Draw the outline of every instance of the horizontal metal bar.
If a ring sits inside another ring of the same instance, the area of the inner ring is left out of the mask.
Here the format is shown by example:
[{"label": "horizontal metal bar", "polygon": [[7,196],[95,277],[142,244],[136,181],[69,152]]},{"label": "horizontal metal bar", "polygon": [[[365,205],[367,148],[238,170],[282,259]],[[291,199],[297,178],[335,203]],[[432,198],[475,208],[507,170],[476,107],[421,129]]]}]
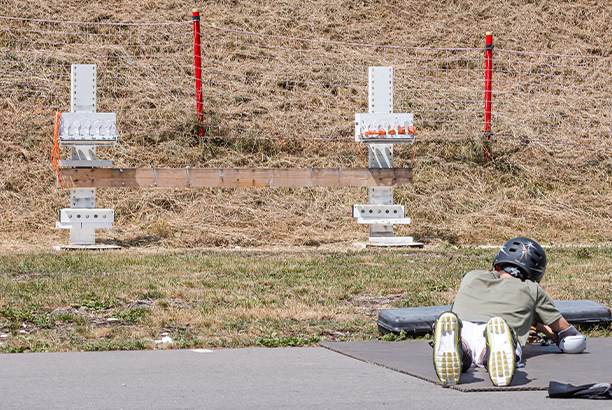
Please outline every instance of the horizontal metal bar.
[{"label": "horizontal metal bar", "polygon": [[372,218],[363,218],[359,217],[357,220],[357,224],[379,225],[383,225],[410,224],[412,219],[409,218],[382,218],[378,219]]},{"label": "horizontal metal bar", "polygon": [[353,217],[358,218],[358,217],[365,218],[403,218],[405,215],[404,206],[400,205],[353,205]]},{"label": "horizontal metal bar", "polygon": [[94,222],[90,223],[84,222],[64,223],[60,222],[56,222],[56,228],[59,229],[112,229],[113,227],[111,222]]},{"label": "horizontal metal bar", "polygon": [[98,146],[113,146],[116,144],[116,140],[99,140],[88,138],[87,139],[83,138],[84,139],[72,140],[59,140],[59,146],[81,146],[85,145]]},{"label": "horizontal metal bar", "polygon": [[108,167],[113,165],[113,160],[59,160],[59,166],[64,167]]},{"label": "horizontal metal bar", "polygon": [[114,210],[110,209],[80,208],[65,208],[60,210],[60,223],[92,223],[96,222],[110,223],[114,222]]},{"label": "horizontal metal bar", "polygon": [[410,137],[406,137],[400,138],[396,137],[388,138],[370,138],[366,137],[362,138],[359,142],[363,144],[413,144],[417,139],[414,136]]}]

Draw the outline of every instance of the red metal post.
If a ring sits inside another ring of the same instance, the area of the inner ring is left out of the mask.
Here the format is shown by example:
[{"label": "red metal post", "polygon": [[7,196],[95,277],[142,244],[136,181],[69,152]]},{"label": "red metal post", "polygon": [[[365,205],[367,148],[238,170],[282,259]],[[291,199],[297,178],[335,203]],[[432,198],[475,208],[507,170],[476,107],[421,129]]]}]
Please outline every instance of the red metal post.
[{"label": "red metal post", "polygon": [[486,32],[485,59],[485,119],[484,130],[486,139],[485,143],[484,160],[485,167],[489,164],[487,163],[491,157],[491,153],[489,143],[491,139],[491,130],[490,126],[491,116],[491,101],[492,79],[492,52],[494,47],[491,32]]},{"label": "red metal post", "polygon": [[203,127],[202,100],[202,88],[201,65],[201,55],[200,32],[200,20],[199,9],[193,9],[193,22],[194,44],[194,60],[195,68],[196,90],[197,117],[200,127],[199,134],[202,138],[204,131]]}]

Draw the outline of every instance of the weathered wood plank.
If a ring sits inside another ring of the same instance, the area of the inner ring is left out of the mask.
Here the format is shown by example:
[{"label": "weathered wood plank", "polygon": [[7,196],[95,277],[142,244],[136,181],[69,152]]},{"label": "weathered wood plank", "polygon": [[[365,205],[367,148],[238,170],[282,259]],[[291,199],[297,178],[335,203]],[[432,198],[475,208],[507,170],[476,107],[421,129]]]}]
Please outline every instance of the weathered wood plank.
[{"label": "weathered wood plank", "polygon": [[375,169],[359,168],[309,168],[303,169],[279,168],[174,168],[70,168],[61,170],[62,187],[70,188],[81,187],[94,187],[98,188],[109,187],[223,187],[341,187],[408,186],[412,185],[412,169],[408,168]]}]

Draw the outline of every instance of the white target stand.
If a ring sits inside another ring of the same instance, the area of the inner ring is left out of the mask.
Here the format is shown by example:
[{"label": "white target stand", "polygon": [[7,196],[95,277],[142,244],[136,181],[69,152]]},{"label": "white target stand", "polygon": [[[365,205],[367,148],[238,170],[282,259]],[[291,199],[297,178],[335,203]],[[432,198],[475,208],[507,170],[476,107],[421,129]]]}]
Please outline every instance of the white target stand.
[{"label": "white target stand", "polygon": [[[368,168],[393,168],[393,144],[413,144],[416,140],[412,113],[400,114],[393,114],[393,67],[370,67],[368,72],[369,84],[369,114],[355,114],[355,140],[361,144],[368,144]],[[393,226],[397,224],[410,224],[411,220],[405,216],[404,205],[393,205],[393,187],[369,187],[369,205],[353,205],[353,215],[359,224],[367,224],[369,228],[369,246],[406,246],[423,247],[423,243],[415,243],[412,237],[394,237]]]},{"label": "white target stand", "polygon": [[[84,168],[112,166],[112,160],[98,160],[96,154],[96,146],[113,146],[117,143],[116,126],[116,113],[96,113],[97,83],[97,69],[96,64],[90,65],[71,65],[71,108],[69,113],[62,113],[59,128],[58,142],[60,147],[65,146],[70,147],[70,160],[59,160],[59,167],[65,167]],[[95,245],[95,229],[111,229],[114,221],[114,211],[110,209],[96,209],[96,188],[71,188],[70,193],[70,208],[61,209],[59,217],[60,221],[55,223],[57,229],[70,229],[70,239],[67,245],[54,246],[55,250],[68,249],[116,249],[121,247],[113,245]]]}]

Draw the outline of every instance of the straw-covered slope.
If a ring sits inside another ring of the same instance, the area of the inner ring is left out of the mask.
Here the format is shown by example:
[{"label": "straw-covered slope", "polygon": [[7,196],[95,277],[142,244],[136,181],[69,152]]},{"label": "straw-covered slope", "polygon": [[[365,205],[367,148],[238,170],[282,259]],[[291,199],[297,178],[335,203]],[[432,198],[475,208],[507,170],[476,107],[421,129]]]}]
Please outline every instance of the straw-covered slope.
[{"label": "straw-covered slope", "polygon": [[[162,22],[190,20],[192,6],[202,9],[202,21],[220,27],[301,38],[373,44],[421,47],[483,47],[485,31],[493,31],[497,49],[579,55],[611,56],[612,34],[608,23],[612,15],[612,5],[602,5],[594,1],[515,1],[502,3],[461,1],[298,1],[212,1],[188,3],[175,1],[118,1],[0,0],[0,15],[25,18],[97,22]],[[492,166],[483,167],[483,147],[478,135],[465,141],[419,142],[414,159],[414,188],[396,189],[395,203],[405,204],[414,224],[398,229],[397,234],[414,236],[416,240],[432,243],[473,244],[498,243],[513,235],[529,235],[545,243],[603,243],[612,240],[610,182],[612,158],[605,150],[574,150],[570,147],[494,142]],[[116,209],[117,219],[114,230],[98,232],[101,242],[140,246],[159,245],[173,247],[238,245],[245,246],[323,245],[348,244],[367,237],[367,228],[356,225],[351,216],[351,205],[368,201],[365,189],[315,189],[98,190],[98,206]],[[52,143],[51,127],[29,128],[13,124],[0,131],[0,242],[6,247],[48,246],[67,241],[67,232],[54,230],[58,209],[68,206],[67,191],[55,187],[49,159]],[[343,142],[220,140],[199,142],[196,135],[178,134],[171,139],[148,145],[141,140],[125,138],[116,149],[104,152],[120,166],[146,166],[144,162],[169,167],[356,167],[363,166],[356,145]],[[411,146],[396,149],[395,166],[411,166],[414,153]],[[7,109],[20,103],[0,96],[0,106]]]}]

